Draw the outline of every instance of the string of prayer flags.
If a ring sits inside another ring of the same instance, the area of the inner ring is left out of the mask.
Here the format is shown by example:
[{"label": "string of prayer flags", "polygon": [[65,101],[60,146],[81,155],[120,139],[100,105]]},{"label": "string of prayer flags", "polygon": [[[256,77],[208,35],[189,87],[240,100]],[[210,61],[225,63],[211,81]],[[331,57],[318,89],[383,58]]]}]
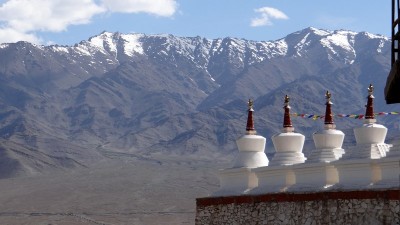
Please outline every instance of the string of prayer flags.
[{"label": "string of prayer flags", "polygon": [[[291,116],[305,118],[316,120],[318,119],[322,119],[326,116],[317,115],[313,114],[307,114],[291,113]],[[363,114],[335,114],[334,117],[341,118],[350,118],[359,119],[363,119],[365,115]],[[397,115],[400,113],[398,112],[377,112],[379,113],[374,113],[375,116],[396,115]]]}]

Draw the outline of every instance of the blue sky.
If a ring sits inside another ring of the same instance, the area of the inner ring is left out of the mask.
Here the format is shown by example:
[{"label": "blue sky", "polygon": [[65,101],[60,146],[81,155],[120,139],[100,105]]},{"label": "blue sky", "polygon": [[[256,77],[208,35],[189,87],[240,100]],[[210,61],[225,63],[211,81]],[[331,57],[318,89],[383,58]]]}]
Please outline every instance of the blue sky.
[{"label": "blue sky", "polygon": [[391,0],[338,0],[332,1],[302,0],[0,0],[0,43],[13,42],[23,40],[41,44],[51,44],[72,45],[104,31],[127,33],[135,32],[149,34],[167,33],[179,36],[199,36],[210,38],[234,37],[255,40],[275,40],[283,37],[290,33],[312,26],[318,28],[333,30],[342,29],[356,31],[365,31],[376,34],[390,35]]}]

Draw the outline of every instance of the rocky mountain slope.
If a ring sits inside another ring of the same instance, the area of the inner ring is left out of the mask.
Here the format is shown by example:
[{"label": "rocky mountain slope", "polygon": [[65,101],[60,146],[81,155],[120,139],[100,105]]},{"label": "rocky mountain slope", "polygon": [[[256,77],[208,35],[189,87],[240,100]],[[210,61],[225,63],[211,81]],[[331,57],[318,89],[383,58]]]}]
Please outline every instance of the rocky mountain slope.
[{"label": "rocky mountain slope", "polygon": [[[234,140],[243,133],[246,119],[246,102],[249,97],[255,99],[256,128],[260,134],[268,138],[279,131],[281,125],[283,95],[291,95],[293,112],[323,114],[325,90],[332,92],[335,113],[363,113],[367,86],[372,82],[376,88],[376,111],[396,111],[396,106],[387,106],[384,101],[383,90],[390,67],[390,40],[386,37],[365,32],[335,31],[307,28],[275,41],[253,41],[234,38],[210,39],[199,37],[179,37],[168,35],[123,34],[105,32],[73,46],[39,46],[24,42],[0,45],[0,177],[9,177],[24,173],[36,173],[55,168],[84,167],[117,153],[124,154],[144,159],[154,158],[158,155],[178,155],[185,157],[212,159],[217,155],[232,156],[236,149]],[[293,118],[295,128],[306,135],[311,148],[311,133],[322,127],[322,121],[299,118]],[[338,127],[347,133],[346,141],[349,145],[353,141],[351,128],[360,125],[362,121],[351,119],[336,119]],[[388,127],[398,130],[399,120],[395,115],[377,118]],[[273,151],[269,142],[267,151]]]}]

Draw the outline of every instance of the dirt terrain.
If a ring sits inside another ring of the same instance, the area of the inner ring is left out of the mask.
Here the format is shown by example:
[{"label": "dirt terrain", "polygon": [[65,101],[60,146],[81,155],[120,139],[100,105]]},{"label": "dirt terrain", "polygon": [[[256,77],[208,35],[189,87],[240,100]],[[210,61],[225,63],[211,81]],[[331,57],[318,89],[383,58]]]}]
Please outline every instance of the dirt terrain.
[{"label": "dirt terrain", "polygon": [[206,162],[189,161],[184,162],[177,160],[151,160],[145,161],[127,157],[120,157],[101,162],[90,168],[78,169],[66,171],[58,171],[45,174],[0,180],[0,224],[41,224],[45,225],[86,224],[194,224],[195,210],[195,198],[206,196],[217,189],[218,181],[216,174],[218,168],[223,168],[227,164],[217,165]]}]

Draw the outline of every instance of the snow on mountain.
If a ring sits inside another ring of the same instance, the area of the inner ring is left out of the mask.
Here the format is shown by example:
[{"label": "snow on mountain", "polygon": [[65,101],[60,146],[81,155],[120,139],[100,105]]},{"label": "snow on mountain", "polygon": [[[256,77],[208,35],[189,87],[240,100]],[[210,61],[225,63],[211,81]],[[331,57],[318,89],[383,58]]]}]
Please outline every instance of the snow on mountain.
[{"label": "snow on mountain", "polygon": [[[336,31],[326,36],[320,40],[320,43],[325,47],[330,50],[331,53],[329,55],[330,58],[334,58],[336,56],[341,58],[344,59],[346,64],[351,64],[353,63],[355,58],[356,58],[356,53],[353,47],[354,45],[354,40],[355,36],[357,33],[355,32],[343,31]],[[340,50],[337,50],[337,46],[338,48]]]},{"label": "snow on mountain", "polygon": [[[293,109],[298,112],[318,111],[323,105],[323,93],[328,89],[335,95],[338,111],[351,114],[354,107],[362,108],[365,100],[362,89],[371,82],[376,84],[377,90],[383,88],[383,78],[387,74],[390,58],[390,39],[365,32],[331,31],[313,28],[307,28],[275,41],[254,41],[230,37],[214,39],[199,37],[179,37],[172,35],[127,34],[104,32],[72,46],[39,46],[24,42],[0,45],[0,62],[2,66],[0,73],[0,137],[4,140],[0,147],[6,151],[10,160],[15,160],[15,170],[35,171],[48,166],[58,167],[86,165],[87,160],[100,158],[109,151],[132,152],[139,155],[161,152],[182,154],[197,153],[205,157],[208,152],[230,153],[234,147],[234,139],[242,133],[245,100],[250,97],[255,99],[262,116],[258,117],[257,129],[266,136],[270,135],[280,127],[281,117],[281,94],[288,93],[294,97]],[[316,125],[303,120],[298,130],[311,133]],[[378,92],[376,98],[382,98],[383,94]],[[16,154],[13,150],[18,149],[22,154]]]},{"label": "snow on mountain", "polygon": [[330,34],[331,32],[331,31],[320,29],[312,27],[307,28],[313,33],[319,36],[326,36]]},{"label": "snow on mountain", "polygon": [[[145,55],[148,57],[154,57],[155,50],[159,56],[164,55],[173,58],[175,54],[188,58],[202,68],[206,68],[208,64],[207,61],[212,57],[227,53],[229,55],[238,60],[239,67],[242,67],[263,61],[271,58],[285,55],[287,50],[287,45],[284,40],[272,41],[263,41],[259,42],[246,40],[242,39],[232,38],[217,39],[213,40],[197,37],[190,38],[178,37],[171,35],[155,35],[133,34],[123,34],[104,32],[102,34],[92,37],[88,41],[84,41],[72,47],[60,46],[49,46],[54,51],[63,51],[66,53],[70,52],[68,48],[77,54],[89,56],[98,53],[115,57],[119,54],[118,50],[121,49],[124,54],[130,57],[137,55]],[[153,45],[158,44],[158,46]]]},{"label": "snow on mountain", "polygon": [[71,49],[65,46],[62,46],[54,45],[49,47],[51,48],[50,49],[55,52],[62,52],[66,54],[70,53],[69,52],[69,49]]},{"label": "snow on mountain", "polygon": [[7,43],[1,43],[0,46],[0,48],[5,48],[9,46],[9,44]]},{"label": "snow on mountain", "polygon": [[118,40],[119,34],[117,33],[114,34],[109,32],[103,32],[103,33],[97,36],[93,37],[89,39],[89,43],[93,46],[97,47],[100,51],[107,52],[112,54],[115,55],[118,53],[117,48],[117,43],[116,43]]},{"label": "snow on mountain", "polygon": [[124,53],[129,56],[133,56],[135,53],[140,54],[144,54],[144,52],[142,44],[140,39],[145,35],[137,34],[131,34],[129,35],[121,35],[122,40],[124,40],[123,47],[124,45]]},{"label": "snow on mountain", "polygon": [[[185,58],[193,63],[200,68],[207,69],[211,58],[225,57],[231,61],[231,64],[238,68],[244,68],[255,63],[259,63],[273,58],[286,56],[288,54],[296,55],[301,57],[309,51],[312,46],[319,42],[322,46],[330,52],[328,56],[330,60],[343,60],[348,64],[353,63],[356,57],[354,46],[354,39],[357,33],[349,31],[330,31],[313,28],[309,28],[294,33],[287,37],[276,41],[252,41],[235,38],[228,38],[212,40],[198,37],[178,37],[171,35],[124,34],[105,32],[71,47],[63,46],[52,46],[46,47],[56,51],[61,51],[67,54],[73,54],[92,57],[97,54],[103,55],[104,61],[100,63],[115,64],[119,64],[121,59],[121,54],[130,57],[138,55],[154,58],[169,58],[165,60],[176,60],[177,56]],[[379,47],[376,51],[381,51],[387,38],[382,36],[365,33],[367,38],[378,39],[381,41]],[[293,47],[293,52],[288,51]]]}]

